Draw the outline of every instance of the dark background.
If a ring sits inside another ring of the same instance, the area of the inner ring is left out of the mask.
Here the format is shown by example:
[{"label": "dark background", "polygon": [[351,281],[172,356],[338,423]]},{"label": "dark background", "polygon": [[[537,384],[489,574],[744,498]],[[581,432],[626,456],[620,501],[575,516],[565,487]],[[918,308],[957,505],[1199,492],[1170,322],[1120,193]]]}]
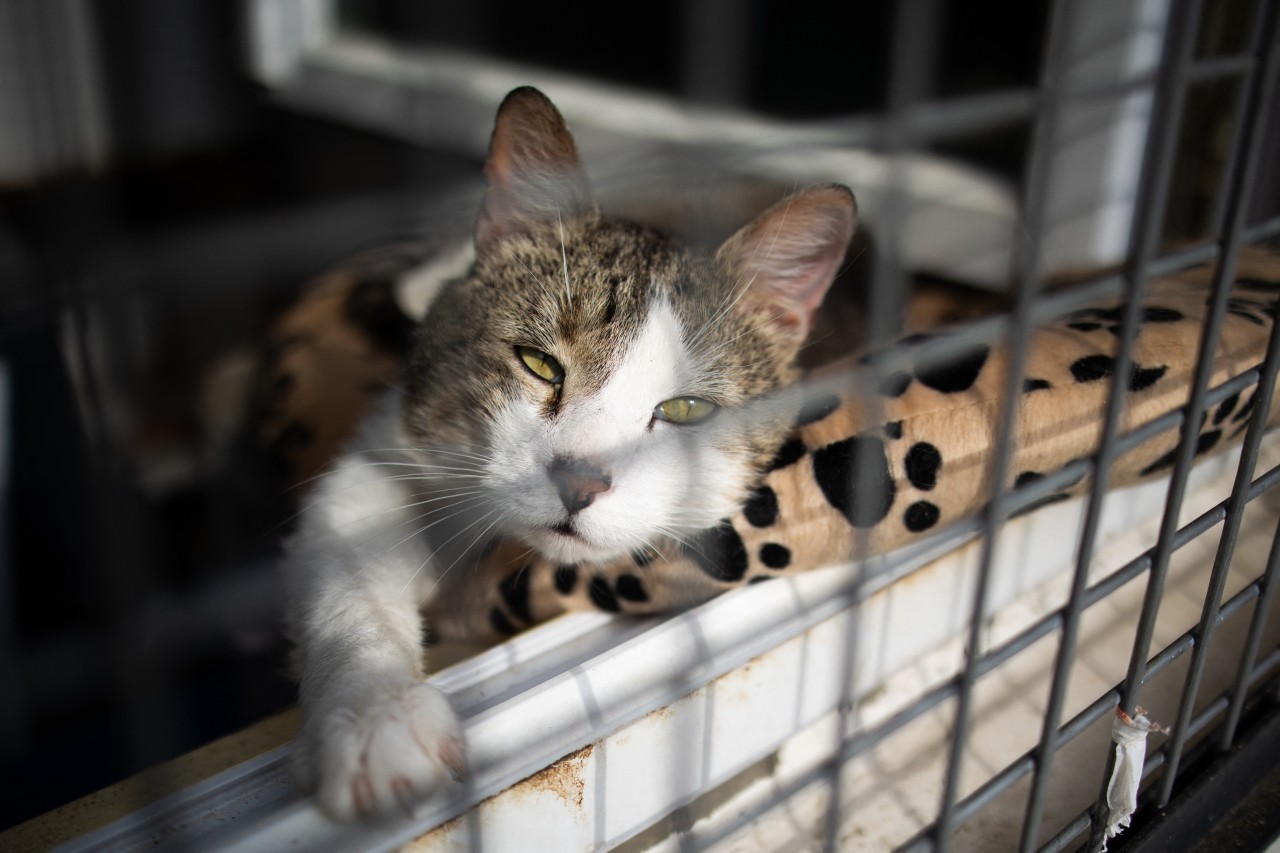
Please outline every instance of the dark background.
[{"label": "dark background", "polygon": [[[68,164],[0,185],[0,362],[9,377],[9,482],[0,477],[0,711],[1,829],[253,722],[292,703],[272,561],[289,500],[273,488],[270,468],[247,442],[233,441],[211,455],[209,415],[199,405],[211,369],[238,346],[253,345],[271,316],[307,278],[352,252],[415,232],[432,200],[475,185],[482,163],[457,152],[427,150],[282,108],[247,75],[239,4],[213,0],[115,0],[94,5],[92,40],[102,61],[110,156],[92,169]],[[893,4],[754,0],[735,43],[741,72],[729,88],[690,71],[689,55],[724,49],[714,25],[689,44],[683,19],[688,4],[663,0],[632,7],[583,2],[416,2],[412,0],[349,0],[341,5],[347,19],[406,43],[466,48],[662,92],[697,103],[744,108],[781,118],[810,119],[876,113],[886,106]],[[1046,3],[1004,0],[985,4],[944,3],[929,91],[942,99],[1035,84],[1044,35]],[[1022,172],[1028,128],[1014,122],[937,149],[1016,180]],[[1234,92],[1204,92],[1183,146],[1189,174],[1213,175],[1222,153],[1200,129],[1222,115]],[[1209,202],[1187,189],[1170,207],[1170,239],[1185,239],[1203,229]],[[1228,19],[1203,51],[1237,50],[1250,2],[1210,4]],[[0,10],[40,32],[42,0],[0,0]],[[0,69],[11,75],[43,61],[34,47]]]}]

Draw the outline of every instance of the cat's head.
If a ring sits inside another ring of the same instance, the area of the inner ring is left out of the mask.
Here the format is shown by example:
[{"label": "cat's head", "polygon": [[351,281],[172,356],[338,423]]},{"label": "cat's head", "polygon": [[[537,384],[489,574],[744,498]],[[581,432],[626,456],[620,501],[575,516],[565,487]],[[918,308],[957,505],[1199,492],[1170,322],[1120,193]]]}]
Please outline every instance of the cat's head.
[{"label": "cat's head", "polygon": [[712,526],[737,508],[788,431],[794,411],[752,403],[795,377],[794,359],[812,324],[815,312],[842,263],[856,221],[854,198],[845,187],[826,185],[798,192],[756,217],[713,252],[686,247],[657,231],[602,216],[587,186],[575,144],[561,115],[541,93],[529,88],[514,90],[500,106],[486,166],[488,188],[475,229],[476,261],[470,275],[451,283],[436,300],[410,361],[405,424],[411,442],[424,449],[443,472],[440,486],[455,488],[461,519],[457,535],[498,534],[521,539],[555,561],[599,561]]}]

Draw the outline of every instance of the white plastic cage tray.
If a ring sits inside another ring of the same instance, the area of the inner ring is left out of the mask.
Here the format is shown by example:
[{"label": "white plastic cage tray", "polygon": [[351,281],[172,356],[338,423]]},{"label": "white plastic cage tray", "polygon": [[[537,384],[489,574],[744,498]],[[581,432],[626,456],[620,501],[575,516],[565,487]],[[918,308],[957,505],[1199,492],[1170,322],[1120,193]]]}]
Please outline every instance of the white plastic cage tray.
[{"label": "white plastic cage tray", "polygon": [[[435,675],[433,681],[451,694],[465,722],[472,774],[466,786],[424,804],[417,815],[377,825],[336,825],[290,790],[286,746],[248,761],[64,846],[66,851],[184,848],[245,850],[463,850],[504,851],[608,849],[632,840],[635,851],[670,842],[675,829],[701,816],[688,838],[698,849],[724,836],[729,849],[746,849],[789,832],[812,840],[822,828],[827,777],[814,775],[836,748],[835,711],[843,697],[854,699],[854,730],[903,707],[959,670],[977,560],[975,543],[958,548],[943,535],[937,541],[866,562],[861,569],[846,565],[737,590],[685,613],[662,619],[628,619],[589,614],[561,617]],[[992,569],[988,648],[1063,603],[1082,510],[1079,499],[1040,510],[1005,525]],[[924,716],[923,730],[896,755],[936,761],[935,769],[908,768],[877,785],[849,761],[841,830],[852,842],[874,827],[873,849],[904,842],[930,821],[938,802],[950,712],[946,704]],[[1049,671],[1043,641],[1001,669],[994,688],[982,687],[962,793],[971,791],[1033,745],[1040,732],[1035,700]],[[1164,503],[1164,481],[1112,493],[1104,517],[1096,572],[1113,569],[1150,544]],[[1122,678],[1138,604],[1117,594],[1086,612],[1094,636],[1130,632],[1114,649],[1120,671],[1099,677],[1086,631],[1067,715],[1087,705]],[[1198,465],[1189,487],[1183,518],[1191,518],[1227,495],[1237,456],[1234,452]],[[1203,595],[1173,582],[1166,594],[1166,634],[1186,630],[1199,615],[1186,605]],[[1242,577],[1260,563],[1276,514],[1257,500],[1266,533],[1245,533],[1236,562]],[[779,786],[798,779],[796,794],[752,824],[741,822]],[[1177,554],[1196,571],[1207,570],[1213,545],[1199,538]],[[1264,440],[1260,472],[1280,461],[1280,434]],[[845,696],[846,646],[852,635],[854,680]],[[682,823],[669,816],[695,803]],[[869,814],[857,798],[877,802]],[[1098,779],[1083,783],[1096,794]]]}]

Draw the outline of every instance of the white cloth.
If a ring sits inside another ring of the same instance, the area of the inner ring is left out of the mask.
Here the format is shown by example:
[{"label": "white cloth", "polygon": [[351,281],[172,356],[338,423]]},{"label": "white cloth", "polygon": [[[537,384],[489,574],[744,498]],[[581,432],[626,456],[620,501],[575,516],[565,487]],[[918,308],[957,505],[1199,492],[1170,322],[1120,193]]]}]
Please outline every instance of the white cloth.
[{"label": "white cloth", "polygon": [[1131,816],[1136,809],[1138,792],[1145,760],[1147,735],[1153,731],[1164,731],[1161,726],[1149,720],[1141,708],[1135,708],[1135,717],[1131,718],[1121,709],[1117,708],[1112,734],[1115,750],[1115,764],[1107,789],[1108,820],[1101,850],[1106,851],[1106,839],[1114,837],[1130,825]]}]

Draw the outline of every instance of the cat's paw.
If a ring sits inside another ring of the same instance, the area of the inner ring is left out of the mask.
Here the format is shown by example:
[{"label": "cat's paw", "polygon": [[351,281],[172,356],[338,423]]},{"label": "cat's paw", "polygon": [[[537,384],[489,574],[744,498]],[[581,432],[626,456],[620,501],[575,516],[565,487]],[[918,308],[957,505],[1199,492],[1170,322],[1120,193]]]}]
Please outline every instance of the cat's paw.
[{"label": "cat's paw", "polygon": [[331,816],[344,821],[355,817],[374,818],[394,812],[409,813],[427,795],[454,781],[461,781],[466,772],[465,750],[460,725],[447,697],[438,689],[426,683],[414,683],[398,690],[358,711],[339,709],[317,721],[309,772],[321,808]]}]

